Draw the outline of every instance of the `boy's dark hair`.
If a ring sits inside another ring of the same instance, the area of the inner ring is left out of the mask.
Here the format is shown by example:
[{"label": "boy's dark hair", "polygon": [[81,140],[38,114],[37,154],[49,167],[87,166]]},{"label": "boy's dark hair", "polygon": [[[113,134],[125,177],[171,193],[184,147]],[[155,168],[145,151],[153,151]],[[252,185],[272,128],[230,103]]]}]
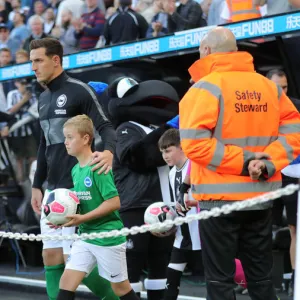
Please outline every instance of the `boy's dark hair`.
[{"label": "boy's dark hair", "polygon": [[180,147],[180,137],[179,130],[173,128],[168,130],[159,138],[158,145],[160,150],[164,150],[171,146]]},{"label": "boy's dark hair", "polygon": [[45,52],[46,56],[51,57],[55,55],[58,55],[60,59],[61,64],[62,64],[63,56],[63,48],[61,44],[57,39],[51,38],[41,38],[43,39],[32,40],[30,44],[29,49],[30,51],[33,50],[41,48],[45,48]]},{"label": "boy's dark hair", "polygon": [[279,69],[273,69],[269,71],[268,72],[266,75],[267,78],[271,80],[271,78],[274,76],[272,75],[277,75],[279,77],[287,77],[285,72],[283,70]]}]

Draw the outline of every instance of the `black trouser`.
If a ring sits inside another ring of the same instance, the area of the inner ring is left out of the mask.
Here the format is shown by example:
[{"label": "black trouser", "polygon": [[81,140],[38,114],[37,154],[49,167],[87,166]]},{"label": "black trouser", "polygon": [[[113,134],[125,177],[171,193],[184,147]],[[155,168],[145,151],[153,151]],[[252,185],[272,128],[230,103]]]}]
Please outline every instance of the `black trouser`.
[{"label": "black trouser", "polygon": [[234,285],[235,263],[234,259],[238,256],[242,263],[248,285],[249,294],[252,300],[277,300],[271,278],[271,274],[273,262],[272,255],[272,217],[271,209],[266,210],[254,211],[240,211],[200,221],[200,231],[202,243],[202,251],[203,261],[207,285],[207,300],[235,300]]},{"label": "black trouser", "polygon": [[[129,235],[127,238],[127,248],[126,253],[129,281],[132,283],[138,283],[142,274],[142,271],[145,266],[147,267],[147,277],[150,281],[158,279],[166,279],[166,274],[174,239],[174,236],[172,236],[161,238],[155,236],[148,232],[135,235]],[[140,226],[144,224],[144,213],[147,208],[142,208],[140,209],[135,209],[123,212],[120,214],[125,227]],[[163,299],[165,285],[161,286],[158,286],[151,290],[147,289],[147,294],[148,300],[158,300]]]}]

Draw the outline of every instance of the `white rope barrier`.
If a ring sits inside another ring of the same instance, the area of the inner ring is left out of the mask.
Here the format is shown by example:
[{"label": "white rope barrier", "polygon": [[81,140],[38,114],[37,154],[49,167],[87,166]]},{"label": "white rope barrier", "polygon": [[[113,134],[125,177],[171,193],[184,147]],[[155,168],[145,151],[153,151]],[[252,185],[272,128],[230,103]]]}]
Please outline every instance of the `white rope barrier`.
[{"label": "white rope barrier", "polygon": [[278,198],[284,195],[290,195],[299,190],[299,184],[290,184],[284,188],[242,201],[238,201],[231,204],[227,204],[218,209],[218,207],[214,208],[209,211],[203,211],[198,214],[193,215],[189,215],[185,217],[177,217],[174,221],[168,220],[162,223],[149,225],[135,226],[131,228],[124,228],[120,230],[115,230],[108,232],[94,233],[88,234],[84,233],[80,235],[75,234],[69,235],[53,236],[45,234],[45,235],[40,234],[38,235],[23,233],[24,234],[18,233],[6,232],[0,231],[0,237],[12,239],[33,241],[52,240],[83,240],[99,238],[103,238],[132,235],[160,229],[164,229],[168,226],[173,225],[180,225],[191,222],[195,220],[201,220],[219,216],[223,214],[228,214],[234,211],[240,211],[258,204],[265,203]]}]

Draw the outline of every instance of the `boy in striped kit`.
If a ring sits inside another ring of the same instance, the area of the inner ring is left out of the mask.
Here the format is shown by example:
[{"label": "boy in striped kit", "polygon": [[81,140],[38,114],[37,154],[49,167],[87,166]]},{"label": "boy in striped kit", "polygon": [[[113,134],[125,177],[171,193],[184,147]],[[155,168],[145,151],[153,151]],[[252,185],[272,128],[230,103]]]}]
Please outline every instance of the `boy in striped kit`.
[{"label": "boy in striped kit", "polygon": [[[197,260],[201,259],[201,248],[199,228],[199,221],[192,221],[194,222],[186,223],[177,227],[177,230],[170,261],[167,272],[167,279],[165,295],[165,300],[174,300],[178,298],[181,277],[187,263],[194,264]],[[169,177],[169,181],[172,189],[174,202],[178,197],[180,192],[179,190],[180,186],[185,178],[188,171],[189,161],[182,150],[180,144],[180,140],[179,131],[176,129],[168,129],[161,137],[158,143],[161,152],[164,159],[168,165],[174,167],[170,170]],[[186,214],[197,214],[197,202],[193,200],[189,200],[189,205],[191,208]],[[176,209],[180,211],[180,208],[176,204]]]}]

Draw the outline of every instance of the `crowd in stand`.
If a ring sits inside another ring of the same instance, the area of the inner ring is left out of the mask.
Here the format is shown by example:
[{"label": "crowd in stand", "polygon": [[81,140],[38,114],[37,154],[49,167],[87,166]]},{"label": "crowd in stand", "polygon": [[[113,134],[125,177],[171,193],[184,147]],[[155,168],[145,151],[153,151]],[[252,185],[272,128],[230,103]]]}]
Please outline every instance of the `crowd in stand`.
[{"label": "crowd in stand", "polygon": [[65,55],[82,50],[151,37],[155,37],[180,31],[210,25],[216,25],[258,17],[268,14],[274,14],[291,11],[297,8],[296,0],[247,0],[241,1],[227,0],[93,0],[0,0],[0,48],[10,48],[12,61],[18,62],[15,57],[18,50],[23,49],[27,51],[31,40],[49,36],[59,39],[64,46]]}]

